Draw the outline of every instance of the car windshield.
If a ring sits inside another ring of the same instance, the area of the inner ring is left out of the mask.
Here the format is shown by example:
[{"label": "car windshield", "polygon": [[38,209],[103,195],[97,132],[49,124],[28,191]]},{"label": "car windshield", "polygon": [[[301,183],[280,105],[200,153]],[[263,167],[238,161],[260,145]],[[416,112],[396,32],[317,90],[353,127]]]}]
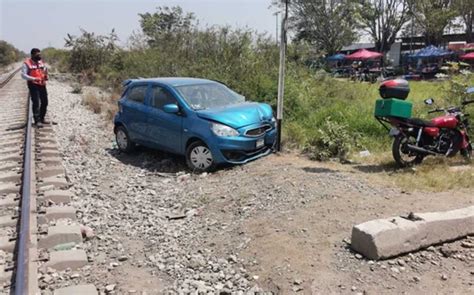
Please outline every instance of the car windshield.
[{"label": "car windshield", "polygon": [[175,87],[190,106],[192,108],[195,110],[199,110],[206,109],[213,107],[224,107],[230,105],[237,104],[245,102],[245,97],[238,94],[225,86],[221,84],[215,83],[207,83],[209,84],[186,85]]}]

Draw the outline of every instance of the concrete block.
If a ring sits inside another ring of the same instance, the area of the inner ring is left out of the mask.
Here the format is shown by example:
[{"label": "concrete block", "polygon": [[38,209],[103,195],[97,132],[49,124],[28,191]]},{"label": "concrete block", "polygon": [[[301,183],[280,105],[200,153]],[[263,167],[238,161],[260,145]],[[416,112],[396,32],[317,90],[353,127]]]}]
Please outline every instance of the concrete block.
[{"label": "concrete block", "polygon": [[41,179],[41,181],[38,186],[41,189],[43,187],[52,185],[58,189],[66,188],[70,185],[69,184],[65,178],[65,177],[60,175],[58,176],[54,176],[48,177]]},{"label": "concrete block", "polygon": [[1,208],[5,208],[14,207],[19,205],[19,203],[16,199],[15,201],[15,197],[7,197],[0,200],[0,206]]},{"label": "concrete block", "polygon": [[5,140],[0,143],[0,148],[15,148],[18,152],[20,146],[21,148],[23,145],[24,144],[17,142],[19,141],[13,140]]},{"label": "concrete block", "polygon": [[2,147],[0,144],[0,155],[13,154],[21,154],[22,150],[20,145],[19,147],[17,142],[15,145],[8,147]]},{"label": "concrete block", "polygon": [[6,194],[15,193],[15,194],[19,193],[20,189],[20,186],[18,186],[14,183],[0,183],[0,194]]},{"label": "concrete block", "polygon": [[65,175],[65,171],[63,167],[61,166],[48,166],[43,169],[38,169],[36,172],[37,177],[41,178],[45,178],[50,177],[61,175]]},{"label": "concrete block", "polygon": [[22,170],[21,165],[17,162],[0,162],[1,164],[0,168],[0,172],[8,172],[15,171],[17,172]]},{"label": "concrete block", "polygon": [[16,226],[17,222],[17,219],[14,219],[12,215],[7,215],[3,216],[0,216],[0,228],[8,227],[12,227]]},{"label": "concrete block", "polygon": [[73,195],[71,192],[64,190],[52,190],[44,192],[43,201],[49,202],[50,201],[56,204],[60,204],[61,203],[66,204],[70,203]]},{"label": "concrete block", "polygon": [[13,154],[2,156],[0,158],[0,163],[11,162],[20,162],[24,159],[20,155],[16,153],[17,154]]},{"label": "concrete block", "polygon": [[64,288],[59,289],[54,291],[54,295],[98,295],[97,289],[96,289],[94,285],[90,284],[86,285],[84,285],[72,286]]},{"label": "concrete block", "polygon": [[62,159],[58,157],[44,157],[37,159],[39,164],[43,164],[47,166],[57,166],[62,165]]},{"label": "concrete block", "polygon": [[352,232],[351,247],[356,251],[371,259],[383,259],[414,251],[434,245],[462,238],[468,235],[474,234],[474,206],[445,212],[422,213],[410,214],[412,218],[394,217],[395,218],[373,220],[354,226]]},{"label": "concrete block", "polygon": [[55,150],[59,150],[59,145],[58,147],[57,143],[49,143],[45,144],[37,145],[37,148],[41,149],[39,150],[44,149]]},{"label": "concrete block", "polygon": [[60,157],[61,155],[59,151],[57,150],[50,150],[42,149],[37,153],[39,157]]},{"label": "concrete block", "polygon": [[48,228],[48,232],[46,236],[39,239],[38,244],[40,248],[45,248],[49,249],[54,247],[60,244],[73,243],[71,242],[78,243],[82,243],[82,238],[81,229],[79,225],[55,225],[57,226],[52,226]]},{"label": "concrete block", "polygon": [[13,274],[13,272],[9,271],[5,271],[5,267],[4,265],[0,265],[0,284],[3,284],[11,281]]},{"label": "concrete block", "polygon": [[4,172],[0,173],[0,182],[7,182],[20,183],[22,175],[20,173],[14,172]]},{"label": "concrete block", "polygon": [[0,194],[9,194],[13,193],[18,194],[20,191],[20,186],[18,186],[14,183],[0,183]]},{"label": "concrete block", "polygon": [[62,271],[68,268],[75,270],[84,266],[87,265],[88,261],[86,253],[84,250],[66,250],[62,251],[58,251],[50,252],[49,257],[49,261],[42,265],[43,270],[49,267],[54,269],[58,271]]},{"label": "concrete block", "polygon": [[38,217],[38,222],[42,224],[47,223],[51,221],[61,219],[65,219],[76,220],[76,210],[74,207],[70,206],[53,206],[46,208],[46,213],[44,214],[39,214]]},{"label": "concrete block", "polygon": [[0,250],[10,253],[13,253],[13,251],[15,247],[15,241],[10,241],[10,238],[7,236],[3,236],[5,237],[0,237]]}]

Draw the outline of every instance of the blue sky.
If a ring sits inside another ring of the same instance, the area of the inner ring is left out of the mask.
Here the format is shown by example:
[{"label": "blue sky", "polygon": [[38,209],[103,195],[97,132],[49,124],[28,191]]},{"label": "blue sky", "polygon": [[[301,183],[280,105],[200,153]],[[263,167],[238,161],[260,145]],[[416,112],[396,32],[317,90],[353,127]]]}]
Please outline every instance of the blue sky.
[{"label": "blue sky", "polygon": [[21,50],[28,51],[33,47],[43,48],[48,46],[63,47],[65,34],[70,33],[74,35],[79,33],[79,28],[103,34],[110,32],[112,28],[116,29],[121,41],[125,43],[128,37],[134,30],[139,32],[138,13],[153,12],[157,6],[169,6],[180,5],[185,11],[194,13],[202,25],[230,25],[234,27],[248,27],[261,32],[267,32],[271,35],[275,36],[275,22],[274,9],[269,9],[271,0],[169,0],[165,1],[151,0],[42,0],[0,0],[0,39],[11,43]]}]

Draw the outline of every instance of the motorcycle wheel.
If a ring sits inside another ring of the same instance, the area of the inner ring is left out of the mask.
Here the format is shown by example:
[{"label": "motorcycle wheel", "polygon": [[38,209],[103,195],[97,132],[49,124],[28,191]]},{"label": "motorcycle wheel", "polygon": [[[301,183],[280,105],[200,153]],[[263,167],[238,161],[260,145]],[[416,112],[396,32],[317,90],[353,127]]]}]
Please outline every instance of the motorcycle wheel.
[{"label": "motorcycle wheel", "polygon": [[398,166],[402,168],[409,167],[419,164],[422,162],[425,156],[412,151],[408,151],[407,144],[416,144],[416,139],[410,136],[408,137],[402,135],[395,137],[392,147],[392,151],[393,157]]},{"label": "motorcycle wheel", "polygon": [[470,143],[469,146],[465,149],[461,150],[461,154],[467,163],[471,163],[472,161],[472,155],[473,151],[472,146]]}]

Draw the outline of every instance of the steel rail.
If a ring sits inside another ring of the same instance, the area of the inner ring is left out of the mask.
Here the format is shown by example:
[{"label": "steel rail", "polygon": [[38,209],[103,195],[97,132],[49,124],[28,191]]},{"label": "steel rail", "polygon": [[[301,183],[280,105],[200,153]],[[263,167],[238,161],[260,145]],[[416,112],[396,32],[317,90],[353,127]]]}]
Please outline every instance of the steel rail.
[{"label": "steel rail", "polygon": [[20,202],[21,206],[20,218],[19,239],[17,249],[16,274],[15,275],[15,295],[22,295],[29,294],[28,289],[28,281],[29,247],[31,243],[30,226],[30,213],[31,167],[31,126],[32,112],[28,95],[28,114],[26,127],[24,156],[22,180],[21,194],[21,198]]},{"label": "steel rail", "polygon": [[[14,294],[19,295],[24,295],[28,294],[28,275],[29,253],[29,246],[31,242],[30,229],[30,206],[31,172],[31,153],[32,149],[31,144],[31,125],[32,113],[29,95],[27,98],[27,109],[28,107],[24,149],[22,178],[20,208],[21,208],[19,220],[18,242],[16,246],[16,264],[14,288]],[[2,88],[18,73],[20,69],[16,69],[2,81],[0,81],[0,88]]]},{"label": "steel rail", "polygon": [[2,88],[14,77],[16,73],[20,71],[21,68],[19,68],[15,70],[7,76],[7,78],[2,81],[0,81],[0,88]]}]

